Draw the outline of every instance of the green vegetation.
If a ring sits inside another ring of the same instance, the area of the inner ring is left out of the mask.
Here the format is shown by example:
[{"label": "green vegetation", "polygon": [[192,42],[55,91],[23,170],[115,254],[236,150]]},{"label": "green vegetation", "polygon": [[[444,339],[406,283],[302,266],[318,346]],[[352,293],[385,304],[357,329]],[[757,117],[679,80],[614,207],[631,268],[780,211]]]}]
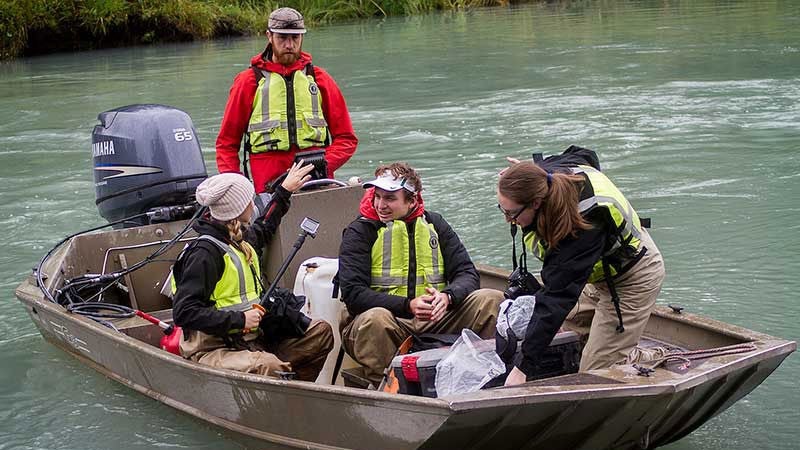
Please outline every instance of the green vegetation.
[{"label": "green vegetation", "polygon": [[510,0],[292,0],[285,3],[265,0],[4,0],[0,2],[0,59],[65,50],[74,50],[169,41],[181,41],[225,36],[259,34],[265,32],[268,12],[279,6],[290,6],[302,11],[308,23],[317,24],[349,19],[395,15],[407,15],[436,10],[463,9],[474,7],[509,4]]}]

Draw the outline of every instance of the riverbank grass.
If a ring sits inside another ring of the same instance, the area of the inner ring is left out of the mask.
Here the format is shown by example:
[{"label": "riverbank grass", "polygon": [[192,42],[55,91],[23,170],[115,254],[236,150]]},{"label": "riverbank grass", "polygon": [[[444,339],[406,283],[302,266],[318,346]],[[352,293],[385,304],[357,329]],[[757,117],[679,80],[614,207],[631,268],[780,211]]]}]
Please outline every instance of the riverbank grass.
[{"label": "riverbank grass", "polygon": [[508,4],[510,0],[298,0],[284,3],[258,0],[16,0],[0,2],[0,59],[9,59],[26,55],[172,41],[183,41],[242,35],[256,35],[265,32],[268,12],[280,6],[290,6],[300,10],[312,25],[351,19],[397,15],[408,15],[437,10],[449,10]]}]

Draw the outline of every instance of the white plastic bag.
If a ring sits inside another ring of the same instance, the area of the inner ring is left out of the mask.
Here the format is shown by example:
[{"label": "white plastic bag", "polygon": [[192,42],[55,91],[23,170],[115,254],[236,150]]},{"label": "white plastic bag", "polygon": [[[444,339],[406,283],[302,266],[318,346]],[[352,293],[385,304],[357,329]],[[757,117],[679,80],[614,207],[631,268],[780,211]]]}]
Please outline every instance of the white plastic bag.
[{"label": "white plastic bag", "polygon": [[505,365],[497,355],[492,341],[484,341],[472,331],[465,328],[448,353],[436,366],[436,373],[435,384],[437,397],[441,397],[477,391],[494,378],[504,373],[506,369]]},{"label": "white plastic bag", "polygon": [[520,296],[513,300],[507,299],[501,303],[496,325],[496,329],[499,335],[508,340],[508,329],[512,330],[517,339],[521,339],[525,336],[527,328],[533,313],[535,305],[535,296],[529,295],[524,296]]}]

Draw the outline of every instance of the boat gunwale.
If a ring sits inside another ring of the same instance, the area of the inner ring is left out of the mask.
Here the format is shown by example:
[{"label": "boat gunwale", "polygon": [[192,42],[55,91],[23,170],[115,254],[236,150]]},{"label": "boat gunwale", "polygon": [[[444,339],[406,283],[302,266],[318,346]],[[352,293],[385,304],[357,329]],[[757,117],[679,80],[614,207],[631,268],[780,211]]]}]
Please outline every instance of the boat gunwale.
[{"label": "boat gunwale", "polygon": [[651,314],[661,318],[670,320],[691,326],[695,328],[720,334],[736,339],[748,342],[755,341],[783,340],[783,339],[737,325],[724,322],[706,316],[685,312],[676,313],[669,306],[657,305]]}]

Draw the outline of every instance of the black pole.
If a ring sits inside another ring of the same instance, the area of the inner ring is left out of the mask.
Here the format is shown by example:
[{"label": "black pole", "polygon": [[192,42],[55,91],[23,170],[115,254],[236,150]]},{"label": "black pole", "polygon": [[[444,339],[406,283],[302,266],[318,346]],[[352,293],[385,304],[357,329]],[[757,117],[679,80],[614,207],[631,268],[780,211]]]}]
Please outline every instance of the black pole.
[{"label": "black pole", "polygon": [[270,286],[261,298],[260,305],[266,308],[266,306],[270,304],[270,298],[272,294],[277,286],[278,282],[284,274],[289,265],[300,249],[309,233],[304,230],[302,230],[293,246],[291,251],[287,258],[283,262]]}]

